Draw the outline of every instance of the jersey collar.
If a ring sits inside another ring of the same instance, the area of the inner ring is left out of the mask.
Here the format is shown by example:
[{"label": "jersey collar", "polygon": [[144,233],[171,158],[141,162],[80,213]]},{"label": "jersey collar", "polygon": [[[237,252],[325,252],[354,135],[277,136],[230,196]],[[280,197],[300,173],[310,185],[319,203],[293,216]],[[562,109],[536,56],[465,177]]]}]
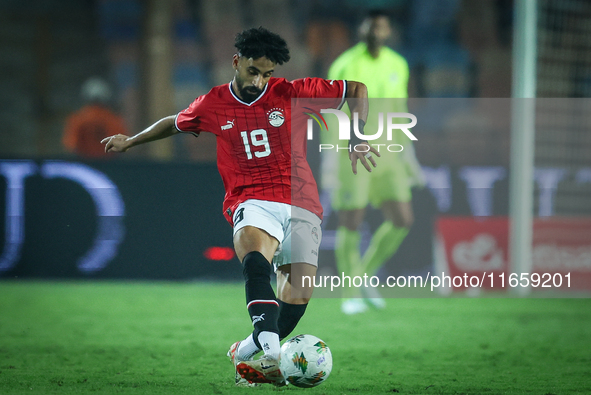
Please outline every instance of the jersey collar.
[{"label": "jersey collar", "polygon": [[268,81],[264,88],[261,94],[255,100],[250,103],[247,103],[242,100],[233,92],[232,85],[232,80],[228,85],[231,95],[240,103],[249,106],[251,106],[264,96],[265,93],[269,84]]}]

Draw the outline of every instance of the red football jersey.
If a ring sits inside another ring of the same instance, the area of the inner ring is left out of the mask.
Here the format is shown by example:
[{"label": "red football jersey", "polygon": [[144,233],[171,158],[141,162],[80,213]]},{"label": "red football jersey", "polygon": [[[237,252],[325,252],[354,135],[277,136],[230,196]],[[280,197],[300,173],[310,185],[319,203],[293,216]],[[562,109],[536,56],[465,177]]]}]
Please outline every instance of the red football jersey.
[{"label": "red football jersey", "polygon": [[217,136],[217,166],[225,187],[224,212],[227,220],[232,224],[232,214],[237,206],[248,199],[257,199],[291,204],[308,210],[322,218],[322,207],[319,201],[318,190],[311,170],[306,159],[307,116],[302,110],[292,114],[292,98],[323,98],[317,109],[324,108],[338,108],[345,99],[346,81],[333,81],[316,78],[307,78],[291,81],[281,78],[271,78],[258,98],[249,104],[241,100],[232,91],[231,83],[215,87],[208,93],[197,98],[191,105],[176,116],[175,123],[178,131],[190,133],[211,132]]}]

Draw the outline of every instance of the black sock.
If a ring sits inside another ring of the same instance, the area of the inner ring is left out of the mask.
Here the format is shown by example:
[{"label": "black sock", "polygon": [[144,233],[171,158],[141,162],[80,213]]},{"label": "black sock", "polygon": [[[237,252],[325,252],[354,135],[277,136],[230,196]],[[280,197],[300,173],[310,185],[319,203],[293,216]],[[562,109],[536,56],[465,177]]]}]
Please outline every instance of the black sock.
[{"label": "black sock", "polygon": [[278,321],[279,335],[281,341],[288,336],[295,328],[301,318],[304,314],[308,304],[290,304],[279,300],[280,309]]},{"label": "black sock", "polygon": [[279,333],[278,325],[279,305],[276,299],[275,294],[271,285],[271,265],[265,257],[259,252],[254,251],[247,254],[243,260],[243,272],[245,280],[245,285],[247,308],[254,327],[253,338],[256,345],[261,348],[258,338],[260,332],[267,331],[275,333]]}]

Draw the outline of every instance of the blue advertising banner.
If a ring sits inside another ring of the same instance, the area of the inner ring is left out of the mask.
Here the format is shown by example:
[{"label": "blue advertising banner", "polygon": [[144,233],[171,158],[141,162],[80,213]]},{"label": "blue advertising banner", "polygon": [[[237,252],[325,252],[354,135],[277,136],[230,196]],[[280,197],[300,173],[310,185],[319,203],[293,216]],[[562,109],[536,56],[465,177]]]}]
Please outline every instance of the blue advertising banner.
[{"label": "blue advertising banner", "polygon": [[70,278],[181,279],[204,278],[230,279],[241,278],[241,268],[232,251],[232,229],[222,216],[223,187],[214,164],[168,164],[125,162],[86,162],[14,160],[2,160],[0,164],[0,217],[4,225],[0,229],[0,277],[5,278]]},{"label": "blue advertising banner", "polygon": [[[222,216],[223,185],[214,163],[168,163],[113,161],[80,162],[56,160],[0,160],[0,278],[63,278],[184,280],[199,279],[242,280],[241,268],[232,248],[232,229]],[[426,181],[425,189],[413,189],[414,224],[396,254],[382,269],[389,274],[422,273],[430,270],[433,263],[434,222],[440,214],[477,217],[504,216],[508,215],[508,169],[503,166],[422,166]],[[536,168],[535,210],[538,218],[564,214],[564,208],[556,198],[561,186],[572,178],[577,186],[584,185],[587,168],[577,169],[568,172],[561,168]],[[337,218],[330,204],[330,191],[320,190],[324,210],[323,237],[320,249],[319,274],[335,271],[334,247]],[[362,227],[361,249],[366,248],[371,234],[381,222],[380,213],[369,208],[366,223]]]}]

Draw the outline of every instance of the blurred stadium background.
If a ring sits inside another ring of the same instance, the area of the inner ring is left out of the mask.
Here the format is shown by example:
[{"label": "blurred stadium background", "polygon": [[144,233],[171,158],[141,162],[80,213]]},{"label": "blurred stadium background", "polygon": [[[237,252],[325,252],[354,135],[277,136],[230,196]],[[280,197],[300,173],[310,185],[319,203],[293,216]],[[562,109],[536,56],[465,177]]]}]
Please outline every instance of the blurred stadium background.
[{"label": "blurred stadium background", "polygon": [[[321,336],[333,350],[334,368],[330,379],[313,393],[508,394],[590,394],[591,198],[591,2],[584,0],[33,0],[0,0],[0,386],[0,394],[135,393],[157,394],[234,393],[232,366],[224,360],[228,345],[245,335],[250,325],[244,306],[241,268],[231,248],[231,230],[221,216],[223,189],[215,164],[215,141],[209,136],[176,136],[166,141],[139,147],[124,155],[90,158],[70,153],[61,141],[67,117],[84,104],[80,89],[89,78],[100,77],[111,86],[110,104],[124,119],[130,133],[135,133],[161,117],[182,110],[197,96],[232,78],[231,60],[235,32],[261,24],[287,38],[293,58],[276,73],[287,78],[325,76],[330,63],[357,40],[356,27],[365,11],[377,7],[391,10],[397,33],[389,44],[407,58],[411,68],[409,109],[418,117],[416,151],[427,179],[427,187],[414,191],[415,226],[380,275],[423,275],[441,270],[452,275],[509,274],[516,267],[509,264],[510,181],[514,168],[511,153],[511,118],[515,119],[515,62],[526,56],[514,47],[516,3],[533,3],[536,9],[534,74],[536,103],[532,204],[533,228],[532,271],[552,274],[552,283],[571,273],[572,293],[553,293],[533,296],[583,296],[587,298],[476,298],[475,289],[438,299],[426,289],[415,298],[389,300],[386,310],[348,317],[339,312],[340,300],[316,298],[296,330]],[[332,248],[335,219],[327,206],[320,274],[336,274]],[[380,215],[372,211],[363,230],[371,232]],[[278,393],[271,385],[257,393]],[[310,151],[311,164],[318,165],[319,158]],[[503,296],[507,293],[487,292],[483,296]]]},{"label": "blurred stadium background", "polygon": [[[25,10],[20,1],[0,0],[0,210],[1,278],[240,279],[240,269],[232,255],[230,232],[220,213],[223,190],[215,166],[215,140],[209,136],[181,136],[138,148],[123,156],[88,159],[68,152],[61,143],[66,117],[81,106],[80,88],[87,79],[97,76],[107,80],[112,89],[111,105],[123,116],[130,133],[135,133],[161,117],[182,110],[197,96],[232,78],[231,60],[235,32],[260,24],[285,36],[293,57],[277,74],[292,79],[307,76],[324,77],[333,59],[357,41],[356,26],[368,8],[391,9],[397,33],[389,44],[405,56],[411,66],[410,107],[418,116],[416,152],[427,176],[428,187],[415,193],[416,225],[385,271],[389,274],[423,274],[431,270],[438,259],[433,247],[434,235],[448,232],[440,217],[456,217],[479,224],[488,217],[506,218],[509,212],[510,129],[512,84],[514,5],[512,0],[323,0],[145,0],[31,0]],[[544,270],[556,271],[572,269],[582,273],[583,288],[589,289],[591,242],[587,237],[591,212],[591,145],[589,99],[591,92],[591,4],[585,0],[538,0],[537,6],[537,124],[535,146],[535,189],[532,198],[535,216],[563,228],[548,233],[566,235],[558,242],[546,234],[544,255],[556,257]],[[500,246],[506,258],[507,231],[503,239],[476,251],[469,270],[485,269],[487,256]],[[334,271],[329,235],[323,258],[325,272]],[[331,215],[326,219],[328,229],[335,224]],[[479,234],[476,227],[469,240]]]}]

